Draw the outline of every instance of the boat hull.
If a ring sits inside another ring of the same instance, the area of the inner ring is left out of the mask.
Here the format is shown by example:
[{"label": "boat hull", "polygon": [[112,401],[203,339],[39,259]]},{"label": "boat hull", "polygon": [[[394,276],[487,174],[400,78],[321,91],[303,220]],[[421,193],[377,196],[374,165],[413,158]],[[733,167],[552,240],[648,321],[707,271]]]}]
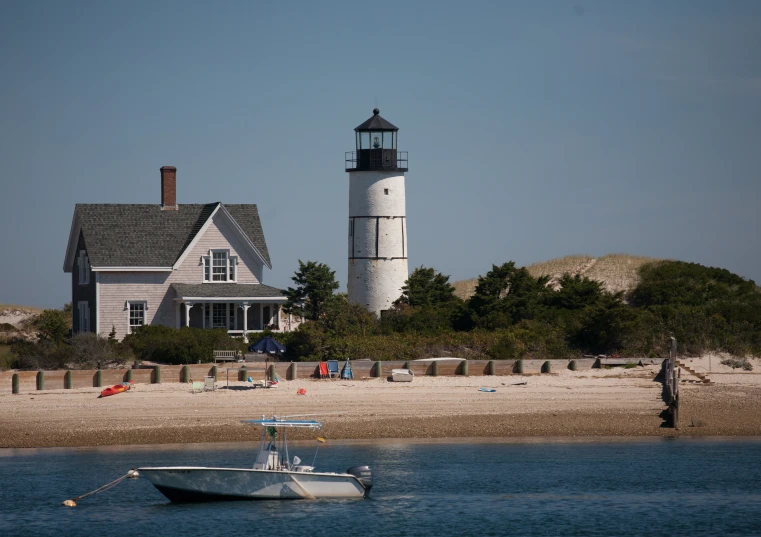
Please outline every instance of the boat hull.
[{"label": "boat hull", "polygon": [[241,500],[296,499],[340,498],[363,498],[369,492],[353,474],[342,474],[280,471],[224,468],[184,467],[166,467],[154,468],[144,467],[137,470],[145,477],[165,496],[172,502],[195,502]]}]

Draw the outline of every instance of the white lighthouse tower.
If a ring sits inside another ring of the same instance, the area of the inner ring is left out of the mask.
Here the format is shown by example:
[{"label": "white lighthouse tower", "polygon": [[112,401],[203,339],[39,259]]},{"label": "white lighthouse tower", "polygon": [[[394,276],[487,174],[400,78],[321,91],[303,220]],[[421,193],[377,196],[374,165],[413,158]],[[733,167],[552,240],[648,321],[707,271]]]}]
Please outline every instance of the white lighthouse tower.
[{"label": "white lighthouse tower", "polygon": [[378,315],[391,307],[392,303],[401,296],[401,290],[408,277],[407,241],[404,174],[407,170],[407,152],[397,152],[398,128],[381,117],[376,107],[371,118],[355,128],[356,150],[346,154],[346,170],[349,174],[349,180],[348,295],[348,300],[362,305]]}]

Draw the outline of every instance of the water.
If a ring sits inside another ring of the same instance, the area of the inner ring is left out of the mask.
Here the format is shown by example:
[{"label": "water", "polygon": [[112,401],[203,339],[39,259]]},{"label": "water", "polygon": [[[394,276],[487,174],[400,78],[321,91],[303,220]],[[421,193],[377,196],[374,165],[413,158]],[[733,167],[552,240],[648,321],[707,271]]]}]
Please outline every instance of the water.
[{"label": "water", "polygon": [[[205,504],[171,504],[144,479],[128,480],[109,491],[82,500],[77,508],[62,507],[60,502],[96,488],[122,475],[132,466],[173,464],[251,466],[250,446],[135,447],[67,450],[0,450],[0,536],[84,536],[110,533],[134,536],[185,535],[367,536],[386,535],[440,536],[445,535],[622,535],[705,536],[761,535],[761,441],[653,440],[609,443],[518,443],[450,444],[386,443],[366,445],[328,443],[319,450],[318,469],[341,471],[354,464],[371,464],[376,476],[370,500],[224,502]],[[313,444],[292,446],[291,453],[311,462]]]}]

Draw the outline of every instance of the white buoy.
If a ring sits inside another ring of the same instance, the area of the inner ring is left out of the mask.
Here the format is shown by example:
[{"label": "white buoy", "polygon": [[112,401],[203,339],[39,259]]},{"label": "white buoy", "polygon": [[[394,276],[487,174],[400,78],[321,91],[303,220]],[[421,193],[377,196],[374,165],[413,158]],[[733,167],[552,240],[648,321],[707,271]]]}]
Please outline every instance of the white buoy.
[{"label": "white buoy", "polygon": [[139,477],[140,476],[139,472],[135,469],[131,469],[127,474],[127,478],[131,479],[135,479]]}]

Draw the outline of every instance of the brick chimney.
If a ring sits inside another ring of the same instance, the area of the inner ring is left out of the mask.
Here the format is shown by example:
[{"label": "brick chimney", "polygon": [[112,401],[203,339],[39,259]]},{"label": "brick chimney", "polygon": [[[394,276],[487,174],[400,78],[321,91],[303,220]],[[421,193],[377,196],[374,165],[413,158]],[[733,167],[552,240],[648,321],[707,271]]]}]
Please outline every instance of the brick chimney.
[{"label": "brick chimney", "polygon": [[162,210],[177,210],[178,208],[176,200],[176,167],[172,166],[164,166],[160,168],[161,176],[161,198]]}]

